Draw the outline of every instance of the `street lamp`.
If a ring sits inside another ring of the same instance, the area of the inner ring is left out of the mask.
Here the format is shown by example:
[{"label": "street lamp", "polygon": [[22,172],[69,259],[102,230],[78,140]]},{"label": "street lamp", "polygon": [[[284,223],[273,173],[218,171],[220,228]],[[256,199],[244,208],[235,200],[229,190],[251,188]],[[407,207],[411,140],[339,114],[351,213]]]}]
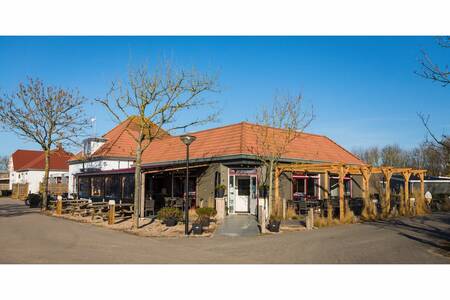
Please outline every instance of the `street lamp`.
[{"label": "street lamp", "polygon": [[185,206],[184,204],[185,212],[185,235],[189,235],[189,218],[188,220],[189,207],[188,203],[189,197],[189,189],[188,191],[189,185],[189,155],[189,148],[190,144],[196,140],[196,137],[188,134],[187,134],[180,136],[180,140],[186,145],[186,176],[185,197]]}]

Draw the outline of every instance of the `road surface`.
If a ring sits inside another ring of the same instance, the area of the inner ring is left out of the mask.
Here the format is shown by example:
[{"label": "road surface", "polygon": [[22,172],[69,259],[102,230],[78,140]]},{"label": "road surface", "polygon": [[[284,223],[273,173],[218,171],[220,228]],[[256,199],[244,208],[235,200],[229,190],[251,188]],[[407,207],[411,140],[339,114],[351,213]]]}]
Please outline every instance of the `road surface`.
[{"label": "road surface", "polygon": [[311,231],[295,232],[259,236],[239,237],[215,236],[211,238],[148,238],[72,221],[43,215],[38,210],[25,207],[22,202],[0,197],[0,263],[358,263],[450,263],[450,213],[440,213],[425,217],[405,218],[394,221],[338,226]]}]

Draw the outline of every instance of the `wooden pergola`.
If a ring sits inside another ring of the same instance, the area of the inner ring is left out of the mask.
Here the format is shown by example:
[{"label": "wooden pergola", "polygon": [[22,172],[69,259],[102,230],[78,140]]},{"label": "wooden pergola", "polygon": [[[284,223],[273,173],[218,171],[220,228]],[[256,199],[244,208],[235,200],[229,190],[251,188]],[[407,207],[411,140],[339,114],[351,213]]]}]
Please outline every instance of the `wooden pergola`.
[{"label": "wooden pergola", "polygon": [[393,174],[401,174],[404,179],[404,191],[406,202],[403,200],[399,207],[403,210],[410,205],[409,200],[409,180],[412,174],[420,177],[420,195],[424,198],[424,177],[427,170],[409,168],[387,167],[374,167],[370,165],[352,165],[340,163],[312,164],[295,163],[293,164],[279,164],[276,168],[274,181],[275,205],[280,208],[279,179],[280,175],[284,172],[307,172],[324,174],[324,193],[325,199],[329,199],[329,180],[330,174],[337,174],[339,179],[339,212],[340,220],[343,220],[345,213],[344,186],[344,179],[346,175],[362,175],[362,183],[363,197],[365,205],[369,203],[370,197],[369,186],[371,175],[376,174],[383,174],[386,182],[385,191],[385,201],[383,211],[390,212],[390,201],[391,195],[390,180]]}]

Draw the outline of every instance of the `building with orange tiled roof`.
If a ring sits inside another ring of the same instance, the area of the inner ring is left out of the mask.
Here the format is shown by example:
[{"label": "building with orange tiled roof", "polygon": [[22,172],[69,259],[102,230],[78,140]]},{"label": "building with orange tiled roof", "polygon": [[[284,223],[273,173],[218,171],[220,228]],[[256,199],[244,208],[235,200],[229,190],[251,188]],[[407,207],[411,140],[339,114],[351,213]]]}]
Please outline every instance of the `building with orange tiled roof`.
[{"label": "building with orange tiled roof", "polygon": [[[286,131],[274,128],[264,127],[246,122],[234,124],[191,133],[197,138],[190,148],[191,175],[189,185],[189,194],[192,199],[191,206],[214,206],[216,198],[220,197],[226,200],[227,214],[242,213],[256,214],[257,204],[261,201],[263,190],[259,188],[267,183],[265,176],[266,172],[257,158],[258,136],[261,128],[267,130],[275,139],[282,138]],[[171,136],[167,134],[156,140],[144,151],[142,158],[143,198],[142,196],[141,214],[145,214],[149,206],[156,209],[175,203],[185,195],[185,177],[186,147],[180,140],[180,136]],[[106,158],[125,159],[130,163],[121,168],[110,168],[80,169],[74,174],[73,189],[80,197],[90,198],[113,199],[131,202],[133,198],[133,147],[130,143],[131,139],[123,129],[127,125],[126,121],[111,131],[114,138],[106,134],[97,148],[91,146],[91,151],[99,158],[97,162],[104,162]],[[279,162],[328,163],[342,163],[354,165],[364,164],[361,160],[326,136],[306,133],[299,133],[286,149]],[[281,178],[281,197],[292,200],[299,196],[320,200],[323,196],[321,174],[304,174],[290,173]],[[355,197],[361,194],[357,177],[345,179],[345,192],[347,196]],[[330,180],[330,194],[334,196],[337,192],[337,179],[332,176]],[[68,163],[80,163],[80,159],[74,158]],[[113,141],[121,141],[117,144]]]},{"label": "building with orange tiled roof", "polygon": [[[18,149],[11,155],[9,165],[10,183],[10,189],[12,189],[13,184],[28,184],[28,193],[39,193],[39,187],[44,177],[45,159],[44,151],[32,150],[26,150]],[[52,150],[51,149],[49,165],[50,163],[50,170],[49,174],[50,178],[50,182],[61,183],[65,183],[67,184],[69,176],[69,168],[68,161],[72,154],[66,151],[59,145],[56,149]]]},{"label": "building with orange tiled roof", "polygon": [[[135,139],[139,132],[139,128],[137,124],[138,118],[134,116],[131,116],[106,133],[101,137],[92,137],[88,138],[83,141],[83,150],[73,156],[69,160],[69,193],[76,192],[75,181],[74,182],[75,175],[80,173],[117,170],[129,169],[132,165],[134,161],[136,145]],[[161,136],[168,135],[164,130],[160,134]]]}]

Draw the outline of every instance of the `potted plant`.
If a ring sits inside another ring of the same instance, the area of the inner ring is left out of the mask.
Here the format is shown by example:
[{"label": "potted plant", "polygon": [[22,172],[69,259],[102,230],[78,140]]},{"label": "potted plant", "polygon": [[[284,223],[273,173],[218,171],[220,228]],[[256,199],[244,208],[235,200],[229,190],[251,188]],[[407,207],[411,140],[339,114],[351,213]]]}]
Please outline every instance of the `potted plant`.
[{"label": "potted plant", "polygon": [[197,208],[196,210],[199,220],[203,226],[208,227],[210,223],[211,218],[215,216],[217,213],[217,212],[214,208],[208,207],[203,207],[201,208]]},{"label": "potted plant", "polygon": [[197,220],[192,226],[192,231],[194,235],[201,235],[203,232],[203,226],[199,220]]},{"label": "potted plant", "polygon": [[157,217],[160,220],[167,226],[170,227],[177,225],[178,221],[182,219],[182,212],[180,209],[172,207],[164,207],[158,212]]},{"label": "potted plant", "polygon": [[216,197],[218,198],[222,198],[224,197],[225,189],[226,189],[225,185],[221,184],[220,184],[215,187],[216,191]]},{"label": "potted plant", "polygon": [[271,215],[269,220],[268,229],[271,232],[279,232],[280,225],[281,221],[281,217],[280,217],[276,215]]}]

